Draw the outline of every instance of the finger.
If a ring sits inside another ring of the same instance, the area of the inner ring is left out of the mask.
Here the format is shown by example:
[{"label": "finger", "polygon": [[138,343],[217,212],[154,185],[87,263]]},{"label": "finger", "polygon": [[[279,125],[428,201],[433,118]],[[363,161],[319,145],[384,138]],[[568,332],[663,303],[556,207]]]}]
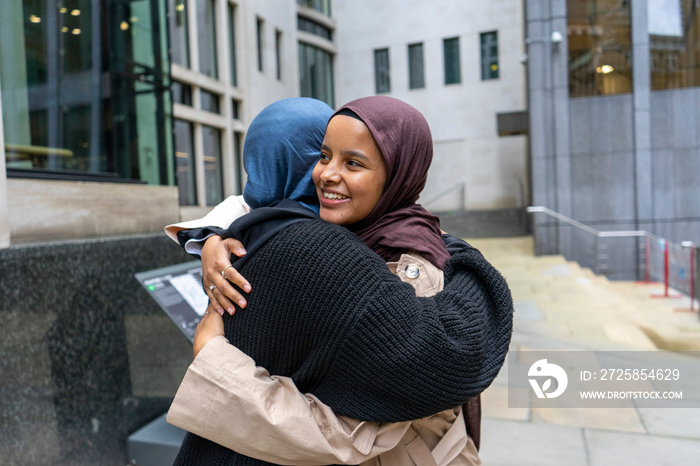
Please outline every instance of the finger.
[{"label": "finger", "polygon": [[235,307],[232,303],[219,289],[218,287],[211,291],[217,306],[219,306],[227,311],[232,316],[235,312]]},{"label": "finger", "polygon": [[247,253],[246,249],[240,241],[233,238],[228,238],[223,241],[225,245],[229,252],[236,255],[236,256],[241,257]]},{"label": "finger", "polygon": [[225,279],[234,284],[247,293],[251,293],[250,292],[252,288],[248,281],[233,267],[227,267],[229,268],[223,269],[222,274]]},{"label": "finger", "polygon": [[206,310],[205,313],[210,313],[215,312],[219,314],[221,316],[223,316],[224,312],[224,310],[219,308],[219,307],[213,305],[210,301]]},{"label": "finger", "polygon": [[[213,290],[207,286],[206,286],[203,281],[203,285],[205,293],[209,299],[209,303],[207,309],[211,308],[221,315],[223,314],[225,308],[219,304],[217,299],[212,292]],[[217,288],[212,288],[215,289]]]}]

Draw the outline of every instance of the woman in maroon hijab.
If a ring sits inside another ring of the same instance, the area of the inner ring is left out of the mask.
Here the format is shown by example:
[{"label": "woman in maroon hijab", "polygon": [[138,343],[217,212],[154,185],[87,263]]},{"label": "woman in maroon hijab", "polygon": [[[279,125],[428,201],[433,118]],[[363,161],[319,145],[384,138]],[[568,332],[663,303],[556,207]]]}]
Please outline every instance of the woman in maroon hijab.
[{"label": "woman in maroon hijab", "polygon": [[[389,97],[377,96],[355,100],[341,107],[329,120],[321,150],[321,157],[313,172],[313,178],[319,200],[321,219],[345,226],[388,263],[389,268],[403,281],[413,285],[418,296],[432,296],[443,288],[442,268],[449,256],[437,218],[416,202],[425,185],[433,151],[430,129],[422,114],[406,103]],[[305,434],[295,443],[283,446],[295,450],[296,464],[320,464],[329,458],[327,451],[317,447],[321,443],[333,444],[334,462],[369,465],[404,465],[419,464],[460,465],[481,464],[477,454],[479,416],[466,420],[471,436],[467,436],[464,411],[461,406],[420,420],[392,425],[380,425],[336,416],[313,395],[303,395],[295,391],[293,384],[286,384],[286,396],[277,397],[288,403],[297,402],[299,410],[307,409],[312,412],[310,418],[320,429],[280,422],[276,429],[291,443],[289,429],[297,429]],[[230,252],[239,248],[241,244],[229,238],[226,248],[219,238],[208,241],[202,252],[205,288],[213,287],[208,294],[220,303],[209,308],[221,313],[232,306],[225,295],[237,302],[240,298],[220,272],[230,266]],[[211,313],[200,323],[194,348],[201,348],[214,336],[224,334],[219,315]],[[239,449],[238,431],[226,429],[211,436],[211,440],[233,449]],[[219,413],[222,420],[250,416],[251,410],[232,407],[231,411]],[[264,449],[272,447],[264,442],[265,447],[254,456],[267,461],[279,460],[281,452],[269,451],[267,458]],[[262,417],[276,410],[261,400],[247,402],[258,406]],[[192,398],[176,397],[174,406],[195,403],[198,393]],[[478,397],[468,411],[471,416],[478,407]],[[190,420],[185,418],[177,424],[188,429]],[[327,425],[342,426],[338,429],[328,429]],[[319,438],[313,439],[314,430]]]}]

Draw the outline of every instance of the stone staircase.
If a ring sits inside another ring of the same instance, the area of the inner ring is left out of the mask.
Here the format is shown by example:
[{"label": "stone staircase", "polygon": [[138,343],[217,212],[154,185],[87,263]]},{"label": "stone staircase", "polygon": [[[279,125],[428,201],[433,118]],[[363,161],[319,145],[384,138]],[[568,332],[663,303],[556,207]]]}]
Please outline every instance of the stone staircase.
[{"label": "stone staircase", "polygon": [[694,306],[696,313],[690,312],[689,297],[663,298],[652,297],[663,293],[663,286],[658,283],[642,283],[627,281],[611,281],[558,255],[546,256],[534,256],[531,236],[514,238],[484,238],[467,240],[481,251],[505,276],[511,288],[516,305],[516,323],[532,333],[581,345],[582,348],[618,350],[643,350],[700,351],[700,320],[697,313],[697,301]]}]

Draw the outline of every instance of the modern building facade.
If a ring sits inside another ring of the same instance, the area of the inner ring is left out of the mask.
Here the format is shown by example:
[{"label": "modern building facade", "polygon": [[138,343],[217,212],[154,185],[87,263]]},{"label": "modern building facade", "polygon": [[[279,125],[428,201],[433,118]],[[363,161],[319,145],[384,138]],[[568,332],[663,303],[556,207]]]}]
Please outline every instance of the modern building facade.
[{"label": "modern building facade", "polygon": [[[526,1],[528,57],[528,87],[532,168],[533,204],[544,206],[600,230],[643,230],[677,243],[685,241],[700,242],[700,116],[697,103],[700,95],[697,67],[699,49],[697,2],[681,0],[560,0],[538,1]],[[563,253],[572,259],[588,262],[592,251],[569,227],[553,227],[550,219],[537,215],[534,227],[537,251],[541,253]],[[638,245],[634,239],[611,241],[604,249],[614,267],[612,276],[638,278]]]},{"label": "modern building facade", "polygon": [[431,127],[435,153],[427,184],[420,201],[433,211],[457,210],[465,206],[470,210],[506,208],[525,205],[529,196],[526,128],[507,136],[499,136],[498,115],[526,111],[526,73],[521,61],[524,52],[523,3],[501,0],[486,2],[425,2],[414,0],[377,2],[362,0],[350,2],[336,2],[334,12],[337,22],[336,40],[338,49],[336,61],[337,101],[344,102],[363,96],[376,94],[392,96],[410,103],[425,115]]}]

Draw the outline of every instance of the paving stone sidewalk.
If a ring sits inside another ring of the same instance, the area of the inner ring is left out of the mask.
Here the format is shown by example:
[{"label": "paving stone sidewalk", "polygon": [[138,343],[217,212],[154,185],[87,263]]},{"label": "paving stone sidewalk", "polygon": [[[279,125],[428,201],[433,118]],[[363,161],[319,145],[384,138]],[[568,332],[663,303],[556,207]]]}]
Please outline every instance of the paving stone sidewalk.
[{"label": "paving stone sidewalk", "polygon": [[508,386],[508,366],[504,367],[494,384],[482,395],[483,411],[481,458],[485,466],[510,465],[700,465],[700,324],[697,301],[692,314],[688,298],[662,299],[651,297],[663,291],[661,285],[629,282],[612,282],[558,256],[534,256],[531,237],[466,239],[503,273],[512,289],[516,310],[511,355],[523,351],[582,351],[590,353],[632,351],[661,352],[660,356],[677,362],[685,367],[683,375],[692,390],[684,390],[681,408],[661,408],[641,407],[631,400],[625,407],[603,408],[570,408],[508,407],[508,390],[522,391],[522,395],[535,397],[528,386]]}]

